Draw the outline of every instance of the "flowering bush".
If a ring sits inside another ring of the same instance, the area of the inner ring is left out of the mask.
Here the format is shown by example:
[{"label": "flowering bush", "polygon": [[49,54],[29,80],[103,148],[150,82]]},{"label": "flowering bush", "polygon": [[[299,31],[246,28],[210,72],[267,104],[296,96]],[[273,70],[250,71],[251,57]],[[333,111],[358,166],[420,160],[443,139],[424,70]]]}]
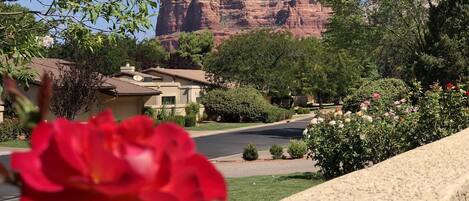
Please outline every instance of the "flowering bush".
[{"label": "flowering bush", "polygon": [[344,98],[344,102],[343,107],[345,111],[349,111],[356,112],[360,110],[360,104],[365,100],[373,100],[373,109],[384,108],[391,106],[395,100],[400,100],[404,98],[408,98],[409,89],[405,83],[401,80],[397,79],[379,79],[372,81],[366,82],[361,86],[357,89],[353,90],[351,94]]},{"label": "flowering bush", "polygon": [[378,95],[372,93],[370,99],[360,102],[360,111],[355,113],[339,111],[312,119],[310,125],[304,133],[309,150],[309,156],[317,161],[318,165],[326,178],[332,178],[363,168],[369,165],[378,163],[400,153],[434,141],[459,131],[469,126],[468,97],[467,88],[463,86],[451,85],[443,89],[437,85],[430,90],[424,93],[419,97],[413,97],[416,101],[415,105],[406,99],[395,100],[390,106],[384,108],[380,107],[374,108],[376,101],[380,100]]},{"label": "flowering bush", "polygon": [[196,152],[194,143],[183,129],[171,123],[163,124],[156,127],[150,118],[143,116],[139,116],[126,120],[119,124],[114,121],[112,114],[109,110],[92,119],[86,124],[61,119],[51,122],[42,122],[33,131],[31,143],[31,151],[12,154],[12,168],[20,174],[23,183],[21,199],[27,201],[76,201],[80,200],[96,201],[139,200],[143,201],[158,200],[226,200],[226,189],[223,177],[206,158]]}]

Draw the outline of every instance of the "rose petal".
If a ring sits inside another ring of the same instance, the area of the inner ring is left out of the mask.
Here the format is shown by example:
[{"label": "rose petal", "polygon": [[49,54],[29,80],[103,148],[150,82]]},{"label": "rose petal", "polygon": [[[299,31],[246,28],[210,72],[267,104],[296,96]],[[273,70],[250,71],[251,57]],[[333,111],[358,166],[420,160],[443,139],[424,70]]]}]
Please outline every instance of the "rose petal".
[{"label": "rose petal", "polygon": [[148,144],[150,139],[153,137],[154,131],[154,124],[153,120],[148,117],[144,116],[138,116],[122,121],[118,129],[119,134],[129,141],[137,144],[144,145]]},{"label": "rose petal", "polygon": [[37,152],[41,152],[43,151],[48,147],[51,136],[52,136],[53,128],[51,124],[44,122],[42,122],[33,130],[31,138],[31,149],[37,151]]},{"label": "rose petal", "polygon": [[191,157],[185,160],[184,159],[184,164],[180,164],[177,166],[194,169],[195,173],[199,179],[199,187],[204,196],[204,200],[226,200],[227,197],[226,192],[227,191],[225,182],[223,177],[216,169],[213,164],[208,161],[205,157],[199,154],[196,154]]},{"label": "rose petal", "polygon": [[18,153],[13,153],[11,157],[11,165],[12,169],[20,173],[21,177],[26,185],[30,186],[35,189],[47,192],[57,192],[63,189],[62,186],[51,181],[43,174],[42,169],[41,163],[37,154],[33,152],[22,152]]},{"label": "rose petal", "polygon": [[164,150],[168,153],[170,153],[172,158],[175,159],[179,157],[184,157],[189,156],[195,153],[195,144],[188,134],[184,129],[173,123],[162,123],[156,127],[155,132],[154,138],[152,143],[154,147],[159,148]]}]

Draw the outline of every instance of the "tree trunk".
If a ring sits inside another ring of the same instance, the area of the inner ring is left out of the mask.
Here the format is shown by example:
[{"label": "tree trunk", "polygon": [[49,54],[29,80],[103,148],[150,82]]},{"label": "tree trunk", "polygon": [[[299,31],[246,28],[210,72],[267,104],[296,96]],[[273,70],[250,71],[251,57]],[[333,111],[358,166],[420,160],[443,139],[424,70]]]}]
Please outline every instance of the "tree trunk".
[{"label": "tree trunk", "polygon": [[322,109],[323,109],[322,100],[321,94],[319,91],[317,94],[319,104],[319,108]]}]

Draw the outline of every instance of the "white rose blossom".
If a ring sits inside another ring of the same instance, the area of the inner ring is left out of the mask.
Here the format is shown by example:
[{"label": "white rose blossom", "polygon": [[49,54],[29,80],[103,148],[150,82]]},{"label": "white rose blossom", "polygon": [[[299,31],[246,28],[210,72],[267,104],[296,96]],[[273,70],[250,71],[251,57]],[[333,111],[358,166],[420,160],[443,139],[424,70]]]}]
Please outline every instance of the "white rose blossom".
[{"label": "white rose blossom", "polygon": [[350,116],[351,116],[352,112],[350,111],[348,111],[343,115],[347,117]]},{"label": "white rose blossom", "polygon": [[307,135],[309,130],[307,129],[309,128],[305,128],[303,131],[303,135]]},{"label": "white rose blossom", "polygon": [[395,115],[397,116],[393,116],[395,117],[393,118],[395,121],[399,121],[399,116]]},{"label": "white rose blossom", "polygon": [[54,39],[50,36],[44,36],[43,38],[42,36],[42,41],[40,41],[40,43],[42,46],[47,48],[51,47],[54,43]]},{"label": "white rose blossom", "polygon": [[313,118],[310,123],[314,125],[318,124],[319,123],[318,118]]},{"label": "white rose blossom", "polygon": [[319,117],[318,119],[318,123],[321,123],[325,121],[324,118]]},{"label": "white rose blossom", "polygon": [[338,125],[339,128],[343,128],[344,127],[344,123],[343,125],[342,123]]},{"label": "white rose blossom", "polygon": [[369,122],[372,122],[373,120],[374,119],[370,116],[366,115],[365,114],[362,118]]},{"label": "white rose blossom", "polygon": [[336,125],[336,121],[333,120],[328,123],[331,125]]},{"label": "white rose blossom", "polygon": [[343,120],[347,123],[351,122],[351,119],[349,118],[347,118]]}]

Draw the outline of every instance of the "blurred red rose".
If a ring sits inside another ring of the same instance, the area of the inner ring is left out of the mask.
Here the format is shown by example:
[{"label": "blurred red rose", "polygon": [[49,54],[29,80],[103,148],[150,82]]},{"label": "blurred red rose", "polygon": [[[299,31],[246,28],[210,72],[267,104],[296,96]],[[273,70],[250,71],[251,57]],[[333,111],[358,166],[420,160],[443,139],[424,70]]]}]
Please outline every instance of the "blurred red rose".
[{"label": "blurred red rose", "polygon": [[446,89],[454,89],[457,87],[451,83],[447,83],[446,85]]},{"label": "blurred red rose", "polygon": [[173,124],[164,124],[154,127],[153,121],[147,117],[141,116],[134,117],[119,124],[115,122],[111,112],[107,111],[90,120],[87,124],[60,119],[50,123],[42,122],[33,131],[31,142],[31,151],[12,154],[12,167],[21,177],[23,182],[22,189],[21,201],[153,201],[226,200],[226,186],[222,176],[206,158],[195,152],[195,146],[193,141],[183,129]]}]

